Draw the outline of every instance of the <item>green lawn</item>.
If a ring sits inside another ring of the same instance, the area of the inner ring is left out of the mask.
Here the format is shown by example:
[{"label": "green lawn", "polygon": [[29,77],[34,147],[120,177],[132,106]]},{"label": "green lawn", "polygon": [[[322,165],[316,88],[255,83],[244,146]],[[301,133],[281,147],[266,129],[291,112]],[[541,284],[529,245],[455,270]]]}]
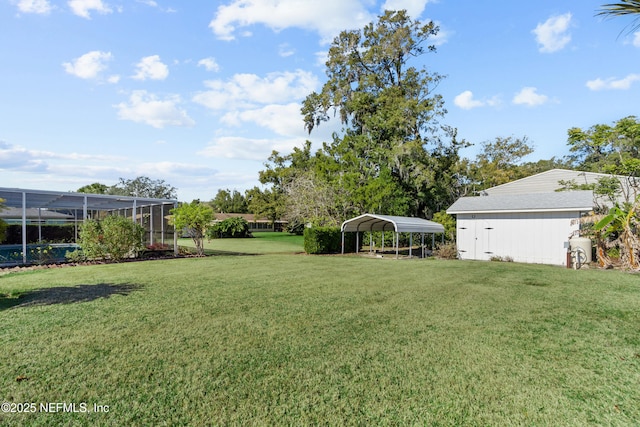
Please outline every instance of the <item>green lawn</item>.
[{"label": "green lawn", "polygon": [[[281,232],[258,232],[253,234],[254,238],[240,239],[215,239],[204,242],[205,252],[210,255],[247,255],[303,252],[303,237]],[[190,239],[179,239],[179,246],[194,247],[194,242]]]},{"label": "green lawn", "polygon": [[0,414],[0,425],[357,425],[470,425],[487,426],[638,425],[640,414],[640,276],[611,271],[579,270],[509,263],[376,259],[353,256],[310,256],[298,254],[299,242],[290,253],[264,254],[259,238],[243,242],[213,241],[210,250],[244,254],[263,253],[255,256],[218,256],[33,271],[0,276],[0,401],[38,404],[56,402],[109,406],[108,413],[68,413]]}]

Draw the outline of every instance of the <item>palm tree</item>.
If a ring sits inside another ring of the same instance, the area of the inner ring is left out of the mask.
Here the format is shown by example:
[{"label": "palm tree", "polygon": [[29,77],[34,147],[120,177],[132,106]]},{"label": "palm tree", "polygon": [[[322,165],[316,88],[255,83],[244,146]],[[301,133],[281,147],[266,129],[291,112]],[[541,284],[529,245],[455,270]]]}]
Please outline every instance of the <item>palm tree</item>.
[{"label": "palm tree", "polygon": [[622,208],[615,206],[609,210],[609,214],[604,217],[594,225],[594,229],[598,232],[603,232],[602,238],[614,237],[614,241],[618,246],[620,250],[620,258],[625,268],[636,270],[640,268],[640,263],[637,255],[640,249],[640,240],[637,234],[637,213],[640,206],[640,195],[632,205]]},{"label": "palm tree", "polygon": [[631,25],[630,32],[640,29],[640,0],[622,0],[616,3],[604,4],[597,14],[597,16],[613,17],[631,15],[636,16]]}]

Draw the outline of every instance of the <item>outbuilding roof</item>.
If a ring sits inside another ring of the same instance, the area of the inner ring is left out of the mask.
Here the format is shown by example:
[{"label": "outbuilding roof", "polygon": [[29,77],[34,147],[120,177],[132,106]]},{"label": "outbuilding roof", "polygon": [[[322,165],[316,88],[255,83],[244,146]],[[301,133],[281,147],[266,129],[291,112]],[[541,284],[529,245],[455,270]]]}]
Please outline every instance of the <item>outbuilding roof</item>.
[{"label": "outbuilding roof", "polygon": [[448,214],[481,213],[534,212],[548,212],[575,211],[584,212],[592,210],[594,205],[593,195],[593,191],[567,191],[563,192],[516,194],[494,195],[471,197],[464,197],[457,200],[447,211]]},{"label": "outbuilding roof", "polygon": [[394,216],[371,214],[364,214],[343,222],[341,228],[342,232],[373,231],[417,232],[420,233],[444,233],[444,226],[438,223],[421,218]]}]

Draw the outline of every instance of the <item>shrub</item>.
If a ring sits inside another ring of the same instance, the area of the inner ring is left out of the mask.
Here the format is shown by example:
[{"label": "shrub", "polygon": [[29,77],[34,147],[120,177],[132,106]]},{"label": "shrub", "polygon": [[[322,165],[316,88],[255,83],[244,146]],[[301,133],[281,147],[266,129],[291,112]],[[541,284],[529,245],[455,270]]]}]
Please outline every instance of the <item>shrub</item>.
[{"label": "shrub", "polygon": [[458,259],[458,253],[457,246],[455,242],[448,242],[444,243],[438,244],[434,253],[438,258],[447,259]]},{"label": "shrub", "polygon": [[100,221],[92,220],[88,220],[83,223],[80,230],[80,242],[84,255],[89,259],[110,259],[115,261],[119,261],[126,257],[137,256],[140,251],[144,249],[143,240],[144,228],[130,219],[118,216],[108,216]]},{"label": "shrub", "polygon": [[207,236],[209,239],[216,238],[244,238],[251,237],[249,223],[244,218],[238,217],[233,218],[228,218],[211,226],[207,231]]},{"label": "shrub", "polygon": [[303,235],[304,235],[304,249],[307,254],[321,254],[336,253],[341,251],[341,232],[339,228],[333,227],[313,227],[311,228],[305,228]]}]

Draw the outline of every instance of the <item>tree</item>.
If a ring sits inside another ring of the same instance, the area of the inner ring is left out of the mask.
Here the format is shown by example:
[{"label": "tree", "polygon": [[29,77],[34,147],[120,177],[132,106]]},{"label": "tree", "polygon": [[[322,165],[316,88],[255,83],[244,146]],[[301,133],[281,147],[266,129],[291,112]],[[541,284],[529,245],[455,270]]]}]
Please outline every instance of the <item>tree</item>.
[{"label": "tree", "polygon": [[134,179],[129,179],[119,178],[119,182],[111,187],[101,183],[93,183],[79,188],[77,192],[85,193],[113,195],[148,198],[177,199],[176,189],[163,180],[153,180],[145,176],[140,176]]},{"label": "tree", "polygon": [[511,137],[498,137],[492,142],[483,142],[482,150],[476,157],[475,161],[465,161],[460,163],[460,185],[465,187],[462,195],[472,195],[484,189],[499,185],[527,176],[527,171],[533,167],[522,166],[522,159],[532,153],[533,149],[526,136],[522,138]]},{"label": "tree", "polygon": [[111,194],[114,194],[127,196],[148,198],[171,199],[177,199],[176,189],[163,180],[153,180],[145,176],[140,176],[134,179],[127,179],[119,178],[119,183],[111,187]]},{"label": "tree", "polygon": [[211,207],[194,200],[189,204],[183,203],[171,210],[170,223],[175,226],[176,232],[183,230],[193,239],[196,248],[197,254],[203,257],[204,253],[203,241],[206,233],[214,218],[214,213]]},{"label": "tree", "polygon": [[216,213],[247,213],[247,202],[245,197],[238,191],[234,189],[232,193],[229,189],[224,190],[220,189],[213,200],[210,203]]},{"label": "tree", "polygon": [[104,184],[96,182],[88,185],[86,185],[78,189],[77,192],[81,193],[96,194],[109,194],[110,187]]},{"label": "tree", "polygon": [[640,28],[640,0],[622,0],[615,3],[604,4],[597,15],[607,17],[630,16],[636,16],[630,27],[630,32],[633,32]]},{"label": "tree", "polygon": [[268,219],[273,223],[278,220],[284,217],[285,211],[285,201],[281,190],[275,188],[262,190],[257,186],[245,192],[248,205],[248,211],[258,217],[264,217]]},{"label": "tree", "polygon": [[[438,27],[432,22],[425,24],[412,20],[405,11],[386,11],[375,23],[371,23],[362,30],[344,31],[334,40],[330,48],[326,71],[328,79],[320,93],[313,92],[305,99],[302,109],[306,129],[310,132],[331,118],[331,111],[343,124],[342,135],[334,134],[332,143],[326,143],[313,159],[314,179],[328,181],[332,186],[343,189],[358,214],[364,211],[405,215],[431,215],[435,210],[432,197],[448,185],[439,185],[440,175],[435,171],[444,165],[436,155],[444,152],[443,145],[454,155],[462,144],[455,140],[455,132],[438,124],[437,119],[445,114],[442,97],[432,92],[444,76],[415,66],[416,58],[427,52],[435,52],[435,46],[423,46],[438,33]],[[452,140],[444,144],[441,135]],[[324,171],[333,171],[332,176]]]},{"label": "tree", "polygon": [[620,250],[620,258],[625,268],[636,270],[640,267],[638,259],[638,254],[640,250],[640,240],[637,234],[637,227],[638,223],[637,212],[640,202],[640,197],[633,204],[622,208],[617,205],[610,209],[609,214],[603,217],[599,222],[594,225],[594,229],[599,232],[604,231],[603,237],[613,237],[613,243],[617,244]]},{"label": "tree", "polygon": [[573,166],[582,170],[613,173],[636,176],[640,175],[640,123],[635,116],[629,116],[615,122],[613,126],[604,124],[597,124],[586,130],[574,127],[568,130],[568,144],[572,153],[569,158]]}]

